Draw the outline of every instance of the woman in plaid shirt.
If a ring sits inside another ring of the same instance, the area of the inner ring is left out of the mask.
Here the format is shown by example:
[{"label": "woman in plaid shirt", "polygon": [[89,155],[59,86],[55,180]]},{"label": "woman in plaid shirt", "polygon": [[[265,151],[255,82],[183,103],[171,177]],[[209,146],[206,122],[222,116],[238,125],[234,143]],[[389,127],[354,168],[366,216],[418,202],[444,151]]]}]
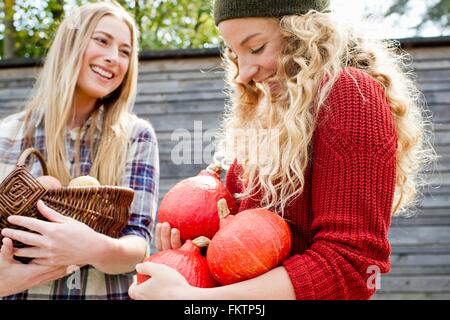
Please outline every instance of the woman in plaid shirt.
[{"label": "woman in plaid shirt", "polygon": [[[8,117],[0,122],[0,180],[4,179],[13,168],[18,157],[25,148],[32,146],[36,148],[45,156],[49,169],[49,174],[57,178],[65,185],[74,177],[89,175],[98,179],[102,185],[130,186],[135,192],[130,219],[118,240],[96,232],[86,225],[52,210],[40,201],[37,208],[50,222],[25,217],[11,216],[9,222],[33,231],[29,232],[6,228],[2,230],[2,236],[25,243],[31,247],[14,250],[16,256],[33,258],[33,263],[28,266],[30,273],[38,265],[52,267],[42,269],[43,273],[69,266],[76,269],[75,273],[59,279],[6,298],[4,299],[128,299],[128,287],[132,282],[134,266],[148,254],[156,212],[159,171],[158,147],[154,131],[149,122],[138,118],[130,112],[135,100],[137,79],[138,51],[137,32],[133,19],[121,6],[108,3],[85,4],[63,21],[58,30],[35,88],[34,95],[23,112]],[[42,174],[39,163],[35,161],[29,170],[35,177]],[[8,238],[1,258],[6,257],[11,250]],[[8,271],[13,271],[18,266],[12,263]],[[1,292],[15,293],[12,287]],[[29,287],[37,284],[30,281]],[[60,276],[63,272],[50,277]]]}]

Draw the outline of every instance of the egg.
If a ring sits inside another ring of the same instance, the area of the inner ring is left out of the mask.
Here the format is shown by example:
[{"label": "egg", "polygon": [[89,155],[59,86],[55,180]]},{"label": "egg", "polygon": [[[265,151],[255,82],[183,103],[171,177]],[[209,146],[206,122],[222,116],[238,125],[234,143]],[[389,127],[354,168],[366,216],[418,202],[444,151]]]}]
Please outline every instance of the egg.
[{"label": "egg", "polygon": [[39,183],[46,189],[49,190],[62,188],[62,184],[61,183],[58,179],[52,176],[48,175],[43,175],[45,176],[40,176],[36,178]]},{"label": "egg", "polygon": [[68,186],[70,187],[95,186],[100,186],[100,182],[95,178],[91,176],[80,176],[71,180]]}]

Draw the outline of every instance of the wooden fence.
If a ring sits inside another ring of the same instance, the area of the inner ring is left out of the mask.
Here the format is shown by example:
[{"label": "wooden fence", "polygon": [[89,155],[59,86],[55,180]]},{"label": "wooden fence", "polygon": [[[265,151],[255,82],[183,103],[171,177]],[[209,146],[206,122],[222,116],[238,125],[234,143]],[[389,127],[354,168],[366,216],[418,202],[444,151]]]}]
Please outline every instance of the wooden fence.
[{"label": "wooden fence", "polygon": [[[440,159],[432,178],[432,185],[426,190],[417,215],[412,218],[394,218],[390,233],[390,240],[392,244],[392,272],[381,277],[381,287],[374,299],[450,299],[450,38],[445,38],[404,40],[403,44],[412,56],[413,66],[418,77],[418,83],[433,114],[435,147]],[[223,76],[220,67],[220,61],[216,50],[151,52],[141,55],[138,95],[135,111],[139,116],[149,119],[155,128],[159,140],[161,165],[160,198],[179,180],[196,174],[209,163],[211,156],[211,133],[219,127],[225,98]],[[17,111],[29,95],[39,69],[35,61],[19,61],[0,62],[0,118]],[[192,138],[189,151],[187,144],[183,149],[179,139],[188,137]]]}]

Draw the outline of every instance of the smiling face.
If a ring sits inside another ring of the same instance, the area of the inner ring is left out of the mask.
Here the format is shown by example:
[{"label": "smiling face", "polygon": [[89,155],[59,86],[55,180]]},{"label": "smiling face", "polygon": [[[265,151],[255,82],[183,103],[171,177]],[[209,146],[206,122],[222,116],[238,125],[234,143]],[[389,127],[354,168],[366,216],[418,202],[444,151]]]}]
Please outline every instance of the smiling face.
[{"label": "smiling face", "polygon": [[[276,74],[278,65],[278,61],[282,48],[283,40],[281,31],[277,19],[265,18],[240,18],[222,21],[218,26],[227,47],[236,55],[238,64],[239,72],[238,81],[246,85],[251,81],[258,83],[264,82]],[[278,85],[275,83],[267,83],[272,91]]]},{"label": "smiling face", "polygon": [[111,15],[108,15],[101,18],[96,27],[89,41],[83,57],[82,67],[78,78],[76,90],[76,95],[81,98],[96,99],[104,97],[108,95],[118,88],[124,79],[128,69],[132,50],[131,43],[131,33],[129,28],[123,20]]}]

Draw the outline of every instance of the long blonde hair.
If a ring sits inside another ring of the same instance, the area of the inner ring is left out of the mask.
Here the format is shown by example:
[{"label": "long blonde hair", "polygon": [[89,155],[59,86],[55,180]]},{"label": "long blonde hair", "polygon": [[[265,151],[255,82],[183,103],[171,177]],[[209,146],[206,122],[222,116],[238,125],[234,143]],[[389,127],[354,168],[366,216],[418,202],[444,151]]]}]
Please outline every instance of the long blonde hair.
[{"label": "long blonde hair", "polygon": [[[104,2],[83,5],[71,15],[65,18],[59,27],[45,61],[44,65],[34,88],[34,94],[26,106],[26,139],[31,143],[36,125],[35,121],[43,112],[45,129],[45,144],[49,174],[59,179],[63,184],[67,184],[72,177],[66,164],[66,152],[64,136],[67,124],[73,114],[74,95],[85,51],[92,35],[100,19],[108,15],[114,16],[124,21],[130,29],[132,39],[129,67],[122,83],[115,91],[101,101],[104,106],[104,118],[101,137],[97,151],[91,150],[93,164],[90,171],[90,175],[95,176],[103,185],[120,185],[125,164],[128,133],[127,125],[133,117],[130,112],[135,100],[137,81],[138,52],[137,31],[133,18],[119,5],[113,2]],[[91,149],[95,125],[92,125],[89,132]],[[98,108],[93,114],[94,120],[98,115]]]},{"label": "long blonde hair", "polygon": [[[236,57],[229,51],[225,51],[224,58],[230,103],[226,108],[221,142],[218,146],[218,159],[227,165],[237,158],[243,169],[242,180],[245,186],[242,194],[238,195],[243,198],[262,192],[262,206],[274,209],[283,213],[286,206],[303,192],[306,171],[310,160],[311,144],[319,110],[340,74],[347,67],[354,67],[366,72],[383,86],[396,124],[398,136],[396,184],[392,214],[399,214],[412,205],[423,182],[419,175],[423,166],[436,158],[430,142],[429,122],[423,112],[426,105],[408,70],[407,55],[399,51],[394,42],[377,41],[360,38],[349,28],[342,28],[333,19],[332,13],[310,12],[304,15],[285,16],[279,20],[284,40],[284,44],[276,77],[286,86],[276,97],[271,97],[268,88],[252,82],[245,86],[237,82],[238,70]],[[261,101],[266,101],[266,105],[262,105]]]}]

